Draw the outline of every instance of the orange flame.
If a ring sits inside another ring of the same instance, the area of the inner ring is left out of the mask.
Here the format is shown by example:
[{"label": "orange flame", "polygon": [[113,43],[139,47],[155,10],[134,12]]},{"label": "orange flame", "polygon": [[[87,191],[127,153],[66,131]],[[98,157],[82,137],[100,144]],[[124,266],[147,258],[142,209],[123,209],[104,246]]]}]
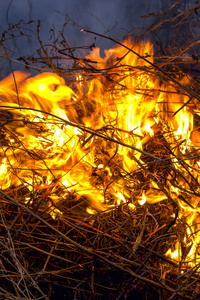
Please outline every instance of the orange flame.
[{"label": "orange flame", "polygon": [[[168,159],[169,163],[186,177],[189,172],[198,184],[200,165],[198,159],[187,161],[187,171],[183,165],[184,155],[194,152],[199,143],[199,133],[197,128],[193,128],[193,115],[187,105],[174,116],[172,115],[188,101],[188,96],[177,92],[176,88],[171,83],[167,84],[161,83],[159,77],[141,57],[148,57],[149,62],[153,63],[153,48],[150,42],[134,46],[130,41],[126,41],[125,45],[140,54],[141,58],[122,46],[105,51],[105,58],[100,58],[99,49],[95,48],[87,58],[95,62],[95,69],[100,72],[92,79],[86,81],[84,74],[78,74],[76,92],[66,85],[64,79],[54,73],[43,73],[31,78],[27,73],[17,71],[14,73],[15,81],[12,74],[0,82],[0,110],[1,120],[4,124],[5,133],[1,141],[0,157],[1,161],[0,172],[0,188],[5,190],[13,186],[25,185],[30,192],[48,190],[48,197],[55,205],[70,194],[76,195],[76,200],[84,198],[87,204],[87,212],[92,213],[126,203],[134,210],[136,204],[155,203],[166,199],[166,194],[159,188],[159,184],[165,181],[169,194],[179,205],[187,227],[187,239],[178,241],[174,251],[170,249],[166,254],[178,259],[182,252],[178,251],[181,243],[188,247],[188,262],[200,260],[197,254],[200,241],[198,230],[199,210],[197,196],[193,195],[191,199],[191,207],[181,200],[180,196],[182,191],[169,183],[172,177],[171,172],[167,169],[164,179],[158,168],[151,164],[153,160]],[[187,191],[189,187],[180,175],[179,186]],[[50,213],[54,217],[63,213],[56,208]],[[151,153],[151,146],[153,142],[157,143],[151,157],[147,153]],[[188,84],[189,80],[183,77],[182,84]],[[124,144],[132,146],[127,148]],[[196,109],[195,114],[200,114]],[[196,193],[200,192],[198,187]]]}]

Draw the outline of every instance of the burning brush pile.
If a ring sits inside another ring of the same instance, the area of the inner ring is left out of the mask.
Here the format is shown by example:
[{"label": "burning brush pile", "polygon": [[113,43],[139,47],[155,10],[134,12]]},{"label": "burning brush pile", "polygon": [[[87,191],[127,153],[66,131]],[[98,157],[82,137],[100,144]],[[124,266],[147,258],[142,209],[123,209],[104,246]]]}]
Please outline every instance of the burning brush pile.
[{"label": "burning brush pile", "polygon": [[1,282],[0,293],[7,299],[54,299],[59,297],[65,299],[199,299],[200,236],[199,232],[200,210],[199,203],[200,157],[199,153],[200,139],[200,108],[198,90],[188,76],[184,76],[179,72],[170,76],[153,62],[153,45],[149,42],[136,45],[126,41],[112,49],[105,51],[105,58],[100,58],[99,48],[94,48],[89,55],[79,62],[82,71],[77,71],[65,80],[55,73],[42,73],[34,77],[27,73],[17,71],[0,82],[0,155],[1,237]]}]

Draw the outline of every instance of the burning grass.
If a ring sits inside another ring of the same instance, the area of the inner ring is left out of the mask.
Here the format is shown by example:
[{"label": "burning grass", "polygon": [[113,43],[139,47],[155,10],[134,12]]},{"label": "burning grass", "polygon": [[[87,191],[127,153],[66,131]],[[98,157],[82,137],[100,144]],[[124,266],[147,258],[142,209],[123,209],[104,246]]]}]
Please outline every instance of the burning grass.
[{"label": "burning grass", "polygon": [[199,167],[199,102],[198,87],[193,79],[183,74],[171,75],[154,62],[153,46],[150,42],[134,44],[130,41],[126,41],[105,52],[105,58],[101,58],[96,48],[87,56],[82,59],[73,56],[73,51],[58,50],[62,55],[70,57],[75,63],[69,72],[57,69],[44,47],[42,49],[46,55],[46,62],[54,72],[50,73],[42,73],[34,77],[22,72],[15,72],[0,82],[0,119],[1,165],[0,169],[1,225],[1,295],[7,299],[56,299],[58,295],[64,299],[121,299],[125,298],[156,299],[199,299]]}]

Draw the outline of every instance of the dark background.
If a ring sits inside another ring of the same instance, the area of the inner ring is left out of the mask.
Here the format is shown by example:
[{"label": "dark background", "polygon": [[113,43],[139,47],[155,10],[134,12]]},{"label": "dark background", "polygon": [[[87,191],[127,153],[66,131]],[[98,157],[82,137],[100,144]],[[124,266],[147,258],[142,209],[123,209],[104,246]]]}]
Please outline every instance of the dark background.
[{"label": "dark background", "polygon": [[[95,36],[90,34],[81,32],[81,28],[86,28],[99,33],[111,36],[112,38],[122,40],[128,35],[140,36],[145,33],[152,24],[158,24],[165,19],[169,20],[182,12],[199,3],[197,0],[182,0],[178,1],[166,0],[100,0],[12,0],[10,1],[0,0],[0,34],[6,31],[14,25],[21,21],[20,28],[27,33],[28,37],[24,35],[16,38],[17,35],[16,30],[10,30],[9,33],[13,32],[15,38],[7,34],[4,44],[9,55],[16,59],[22,56],[35,55],[38,45],[36,36],[37,20],[41,20],[40,35],[41,39],[44,43],[49,43],[49,39],[51,34],[50,30],[53,28],[57,34],[61,29],[68,15],[67,24],[65,31],[65,37],[71,47],[77,46],[80,47],[94,43],[101,48],[101,53],[103,56],[103,49],[112,47],[113,43],[100,37],[95,40]],[[193,35],[191,39],[198,39],[199,26],[195,26],[191,27],[188,22],[180,28],[167,21],[155,31],[145,35],[145,38],[150,38],[154,43],[155,47],[162,51],[170,45],[177,43],[182,44],[191,38],[191,31]],[[11,72],[10,64],[3,54],[0,52],[0,78],[4,77]],[[23,69],[23,66],[17,64],[12,62],[13,69]],[[193,23],[198,24],[198,17],[192,15]],[[162,14],[173,5],[175,6],[168,13]],[[190,38],[185,34],[190,33]],[[35,21],[28,24],[26,24],[31,21]]]}]

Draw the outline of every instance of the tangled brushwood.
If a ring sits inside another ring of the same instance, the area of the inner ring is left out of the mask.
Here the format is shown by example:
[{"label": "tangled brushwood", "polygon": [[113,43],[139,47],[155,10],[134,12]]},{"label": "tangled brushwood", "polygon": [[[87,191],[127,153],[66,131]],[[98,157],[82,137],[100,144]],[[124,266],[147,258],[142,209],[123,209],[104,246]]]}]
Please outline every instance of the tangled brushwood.
[{"label": "tangled brushwood", "polygon": [[[96,34],[115,43],[115,47],[105,51],[105,57],[101,58],[98,48],[92,46],[89,54],[81,58],[75,55],[75,49],[57,47],[58,39],[51,47],[51,51],[45,48],[40,40],[38,23],[37,32],[40,45],[39,58],[22,58],[29,70],[33,63],[45,64],[52,72],[41,72],[38,66],[39,75],[33,76],[28,72],[16,71],[0,82],[0,179],[1,279],[0,296],[8,299],[135,299],[199,299],[200,238],[199,229],[199,188],[200,162],[199,143],[200,112],[198,80],[181,71],[180,64],[171,63],[171,67],[154,54],[153,44],[148,41],[135,43],[130,39],[121,42]],[[60,67],[65,57],[70,59],[71,67],[67,70]],[[2,44],[9,29],[2,38]]]}]

